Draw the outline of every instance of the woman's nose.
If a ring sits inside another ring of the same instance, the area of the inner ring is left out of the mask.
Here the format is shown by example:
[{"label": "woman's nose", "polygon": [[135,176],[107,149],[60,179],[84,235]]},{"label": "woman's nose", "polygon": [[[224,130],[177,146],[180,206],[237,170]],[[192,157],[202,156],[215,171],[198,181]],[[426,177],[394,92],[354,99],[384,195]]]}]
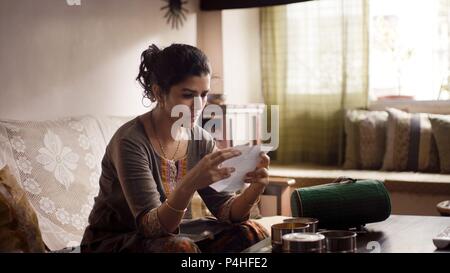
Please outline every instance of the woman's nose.
[{"label": "woman's nose", "polygon": [[193,109],[202,109],[203,107],[204,102],[201,96],[195,96],[194,98]]}]

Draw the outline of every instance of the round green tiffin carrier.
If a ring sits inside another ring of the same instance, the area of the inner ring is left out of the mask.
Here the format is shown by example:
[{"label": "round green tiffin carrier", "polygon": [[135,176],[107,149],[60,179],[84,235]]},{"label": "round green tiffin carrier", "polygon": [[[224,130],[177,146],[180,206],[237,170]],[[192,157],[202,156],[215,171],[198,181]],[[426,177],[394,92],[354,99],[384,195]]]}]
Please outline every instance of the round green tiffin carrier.
[{"label": "round green tiffin carrier", "polygon": [[383,183],[377,180],[350,180],[346,181],[296,189],[292,192],[291,201],[292,217],[310,217],[319,219],[319,228],[323,229],[338,228],[348,228],[359,227],[364,224],[383,221],[389,217],[391,213],[391,206],[389,194]]}]

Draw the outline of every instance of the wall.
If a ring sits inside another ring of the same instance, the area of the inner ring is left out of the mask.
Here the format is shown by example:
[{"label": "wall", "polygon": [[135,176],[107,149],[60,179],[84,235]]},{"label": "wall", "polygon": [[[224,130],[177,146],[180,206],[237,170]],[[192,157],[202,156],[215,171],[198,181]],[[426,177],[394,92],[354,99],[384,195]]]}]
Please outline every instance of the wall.
[{"label": "wall", "polygon": [[217,77],[211,81],[211,87],[212,93],[225,94],[227,103],[236,104],[243,104],[263,102],[261,90],[259,14],[259,8],[252,8],[250,9],[235,9],[219,11],[208,11],[199,13],[197,26],[198,40],[198,45],[208,56],[213,67],[213,75]]},{"label": "wall", "polygon": [[223,71],[224,65],[223,61],[222,24],[222,11],[205,11],[198,13],[197,22],[197,46],[207,55],[212,67],[213,71],[211,82],[211,92],[215,94],[224,94],[223,85]]},{"label": "wall", "polygon": [[259,8],[252,8],[250,9],[244,9],[226,10],[222,11],[223,54],[224,72],[224,91],[228,103],[242,104],[263,102],[261,84],[261,73],[260,69],[261,65],[260,55]]},{"label": "wall", "polygon": [[141,89],[134,80],[137,74],[140,54],[151,42],[164,46],[174,42],[196,45],[197,37],[197,11],[198,1],[189,0],[187,20],[181,30],[173,30],[167,25],[160,9],[165,3],[159,0],[81,0],[81,6],[68,6],[65,0],[1,0],[0,8],[0,118],[17,119],[44,119],[70,115],[95,114],[135,115],[147,110],[141,103]]}]

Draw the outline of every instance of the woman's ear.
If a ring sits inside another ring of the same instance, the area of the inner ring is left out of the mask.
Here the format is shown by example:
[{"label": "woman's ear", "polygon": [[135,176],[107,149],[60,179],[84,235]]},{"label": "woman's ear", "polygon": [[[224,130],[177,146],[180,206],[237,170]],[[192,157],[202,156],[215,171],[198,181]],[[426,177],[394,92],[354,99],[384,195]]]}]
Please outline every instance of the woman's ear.
[{"label": "woman's ear", "polygon": [[164,97],[162,93],[162,91],[159,85],[155,84],[153,84],[152,87],[152,91],[156,100],[159,106],[160,105],[164,105]]}]

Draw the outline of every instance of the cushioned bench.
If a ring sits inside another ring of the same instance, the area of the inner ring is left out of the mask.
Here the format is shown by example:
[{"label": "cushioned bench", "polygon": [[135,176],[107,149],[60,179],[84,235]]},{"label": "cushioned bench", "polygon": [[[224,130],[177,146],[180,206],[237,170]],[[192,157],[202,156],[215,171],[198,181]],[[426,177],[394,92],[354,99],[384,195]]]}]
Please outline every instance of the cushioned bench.
[{"label": "cushioned bench", "polygon": [[[440,215],[435,206],[440,202],[449,199],[450,193],[450,174],[444,174],[407,172],[391,172],[377,171],[355,170],[346,170],[335,167],[309,165],[287,166],[276,166],[272,165],[269,172],[272,177],[288,177],[294,179],[296,182],[286,186],[292,190],[299,187],[305,187],[329,183],[338,177],[345,176],[357,179],[375,179],[384,181],[385,185],[390,192],[393,214],[424,215]],[[283,196],[290,196],[286,194]]]}]

